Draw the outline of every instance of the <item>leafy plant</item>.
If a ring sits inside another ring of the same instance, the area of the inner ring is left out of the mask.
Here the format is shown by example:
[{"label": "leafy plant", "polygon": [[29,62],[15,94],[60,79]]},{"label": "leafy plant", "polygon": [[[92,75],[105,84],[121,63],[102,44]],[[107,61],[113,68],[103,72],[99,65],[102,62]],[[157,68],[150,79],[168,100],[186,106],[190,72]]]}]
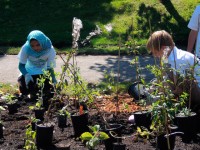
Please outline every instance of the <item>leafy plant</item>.
[{"label": "leafy plant", "polygon": [[147,101],[144,99],[142,99],[138,102],[136,103],[140,104],[138,105],[145,108],[146,110],[147,105]]},{"label": "leafy plant", "polygon": [[186,107],[185,107],[181,110],[180,111],[178,114],[178,116],[191,116],[192,112],[190,111],[192,110]]},{"label": "leafy plant", "polygon": [[17,99],[16,99],[14,95],[9,93],[7,93],[0,98],[4,99],[7,104],[13,104],[17,102],[19,100]]},{"label": "leafy plant", "polygon": [[83,135],[82,133],[80,137],[82,141],[87,141],[86,144],[87,148],[92,150],[93,149],[99,144],[101,140],[105,140],[109,138],[109,137],[105,132],[101,132],[100,129],[100,125],[95,125],[93,126],[89,126],[89,127],[91,131],[91,133],[89,132],[84,132]]},{"label": "leafy plant", "polygon": [[36,117],[31,116],[30,119],[31,123],[35,123],[41,120],[39,119],[34,118]]},{"label": "leafy plant", "polygon": [[27,150],[36,150],[37,148],[35,144],[36,132],[32,130],[31,126],[29,126],[26,130],[25,142],[24,149]]},{"label": "leafy plant", "polygon": [[45,95],[43,92],[43,91],[45,84],[46,79],[49,79],[50,84],[52,84],[52,80],[50,72],[48,71],[43,70],[43,75],[40,75],[38,79],[37,78],[37,83],[39,90],[38,94],[37,92],[38,99],[37,97],[37,101],[35,105],[36,106],[31,106],[28,108],[33,109],[42,109],[43,107],[43,99]]},{"label": "leafy plant", "polygon": [[[150,129],[152,129],[156,136],[162,135],[165,134],[169,135],[170,133],[169,125],[172,123],[172,119],[174,118],[177,108],[178,105],[175,105],[179,102],[174,98],[174,95],[171,90],[170,85],[174,82],[170,80],[167,75],[167,72],[172,72],[173,74],[173,70],[170,68],[169,67],[167,63],[167,52],[164,52],[164,54],[160,60],[159,61],[159,65],[148,65],[147,67],[155,76],[157,80],[156,82],[152,83],[153,85],[154,83],[154,90],[151,94],[159,96],[157,101],[152,104],[152,123]],[[168,149],[170,149],[169,137],[167,135],[167,141]],[[165,50],[168,51],[168,49]]]},{"label": "leafy plant", "polygon": [[168,123],[174,118],[175,114],[175,103],[177,102],[174,98],[174,96],[171,91],[169,85],[170,80],[168,80],[165,76],[165,70],[163,65],[161,62],[160,66],[152,65],[154,66],[147,66],[156,77],[157,78],[157,82],[152,84],[156,85],[153,93],[151,93],[151,94],[160,96],[159,97],[158,100],[152,104],[152,122],[151,129],[155,130],[158,133],[156,134],[161,134],[166,132],[167,129],[168,131]]},{"label": "leafy plant", "polygon": [[63,107],[62,109],[58,110],[58,114],[61,115],[69,117],[70,115],[71,114],[67,111],[66,107],[67,109],[67,106]]},{"label": "leafy plant", "polygon": [[146,139],[147,141],[150,137],[151,135],[152,137],[152,133],[149,131],[147,131],[149,130],[144,127],[140,128],[141,127],[137,127],[136,133],[134,137],[134,140],[137,141],[138,141],[139,136],[140,137],[144,139],[146,143]]},{"label": "leafy plant", "polygon": [[103,88],[103,92],[107,94],[115,93],[116,91],[115,78],[113,70],[112,70],[109,72],[106,70],[105,69],[103,74],[105,81],[106,85],[104,90]]},{"label": "leafy plant", "polygon": [[43,100],[43,99],[38,98],[36,103],[35,106],[29,106],[29,109],[33,110],[34,109],[42,109],[43,107],[42,108]]}]

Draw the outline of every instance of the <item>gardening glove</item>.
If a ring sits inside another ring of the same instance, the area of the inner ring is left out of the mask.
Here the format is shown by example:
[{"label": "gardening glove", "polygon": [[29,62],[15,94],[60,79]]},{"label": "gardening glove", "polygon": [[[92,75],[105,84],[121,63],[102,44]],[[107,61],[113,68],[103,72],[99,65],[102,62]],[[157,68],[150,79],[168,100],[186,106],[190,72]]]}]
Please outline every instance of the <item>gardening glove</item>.
[{"label": "gardening glove", "polygon": [[28,72],[25,76],[25,80],[26,86],[28,89],[28,85],[30,81],[34,82],[33,78],[32,77]]}]

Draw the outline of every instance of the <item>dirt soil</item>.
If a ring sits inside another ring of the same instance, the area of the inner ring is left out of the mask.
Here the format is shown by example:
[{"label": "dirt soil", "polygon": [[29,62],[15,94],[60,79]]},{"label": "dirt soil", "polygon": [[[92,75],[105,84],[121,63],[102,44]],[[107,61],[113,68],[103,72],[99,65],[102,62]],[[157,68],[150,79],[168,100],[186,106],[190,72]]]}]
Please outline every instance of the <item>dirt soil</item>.
[{"label": "dirt soil", "polygon": [[[131,99],[129,95],[125,94],[119,96],[120,114],[115,115],[116,103],[112,96],[100,96],[96,102],[96,104],[101,111],[101,114],[98,113],[96,109],[92,108],[89,109],[89,125],[99,124],[102,126],[105,124],[102,122],[101,115],[103,114],[109,122],[117,122],[123,124],[125,127],[122,132],[122,136],[129,136],[134,134],[134,127],[127,119],[132,113],[141,108],[134,103],[132,97]],[[25,134],[26,128],[29,123],[29,119],[31,115],[34,115],[32,111],[27,108],[36,102],[32,102],[18,101],[19,105],[18,112],[13,115],[8,114],[7,110],[2,112],[2,117],[4,128],[4,138],[0,140],[0,150],[22,150],[24,146],[25,138]],[[53,136],[53,145],[47,150],[57,150],[63,147],[67,148],[68,146],[72,150],[88,150],[80,140],[76,140],[73,135],[73,129],[72,124],[70,119],[67,120],[67,124],[66,128],[60,129],[57,124],[57,117],[53,113],[52,120],[55,124]],[[134,140],[134,136],[123,140],[122,142],[126,144],[126,150],[152,150],[156,149],[156,145],[154,140],[149,140],[145,141],[141,139],[137,141]],[[200,144],[199,146],[200,141],[196,141],[188,144],[183,143],[180,137],[176,137],[176,143],[175,150],[200,150]],[[96,148],[99,150],[104,150],[105,148],[103,142]],[[74,106],[69,106],[70,111],[74,111]],[[4,103],[0,103],[0,105],[4,105]]]}]

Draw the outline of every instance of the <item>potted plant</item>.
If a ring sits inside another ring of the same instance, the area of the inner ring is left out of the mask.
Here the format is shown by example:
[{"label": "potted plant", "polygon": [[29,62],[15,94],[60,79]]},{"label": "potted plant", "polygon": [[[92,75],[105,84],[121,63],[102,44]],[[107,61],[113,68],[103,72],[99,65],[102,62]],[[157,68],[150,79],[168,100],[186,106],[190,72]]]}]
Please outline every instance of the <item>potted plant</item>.
[{"label": "potted plant", "polygon": [[66,127],[67,117],[71,116],[70,115],[70,113],[66,110],[68,105],[64,107],[60,110],[58,110],[58,114],[57,118],[58,122],[58,127],[62,128]]},{"label": "potted plant", "polygon": [[26,130],[25,136],[26,134],[25,139],[24,149],[27,150],[36,150],[37,148],[35,144],[36,132],[32,130],[31,126],[29,126]]},{"label": "potted plant", "polygon": [[74,136],[77,137],[75,138],[80,137],[81,134],[85,132],[89,131],[88,124],[88,112],[83,110],[83,106],[81,105],[80,105],[79,112],[72,114],[71,113],[71,118],[74,131]]},{"label": "potted plant", "polygon": [[37,122],[36,125],[36,144],[38,148],[48,149],[48,148],[52,146],[53,135],[54,127],[54,123],[50,122]]},{"label": "potted plant", "polygon": [[[113,150],[125,150],[126,148],[126,143],[125,145],[122,141],[122,139],[129,138],[127,137],[121,137],[121,136],[119,132],[117,134],[115,130],[115,132],[111,130],[112,131],[109,131],[110,138],[111,137],[113,138],[109,140],[105,140],[108,142],[105,142],[105,145],[106,149],[113,148]],[[130,135],[129,137],[131,137]]]},{"label": "potted plant", "polygon": [[43,121],[44,120],[44,116],[45,110],[42,106],[42,99],[40,96],[37,100],[37,101],[35,105],[36,106],[29,106],[29,109],[34,111],[35,114],[35,118],[40,120]]},{"label": "potted plant", "polygon": [[18,100],[13,94],[7,93],[8,94],[4,95],[4,98],[6,103],[8,107],[9,114],[13,114],[17,112],[18,110],[18,106],[17,102]]},{"label": "potted plant", "polygon": [[[193,87],[194,81],[194,70],[195,64],[193,67],[192,65],[189,69],[185,71],[185,78],[182,85],[183,86],[182,91],[184,91],[180,94],[179,99],[179,110],[177,110],[175,119],[176,123],[179,128],[179,132],[180,131],[184,133],[181,137],[183,142],[187,143],[191,142],[191,140],[196,138],[197,130],[198,117],[196,113],[192,111],[191,106],[192,95],[191,95]],[[195,62],[195,59],[194,60]]]},{"label": "potted plant", "polygon": [[85,132],[81,134],[80,138],[82,141],[86,141],[86,145],[89,150],[94,150],[96,146],[101,142],[99,141],[105,140],[109,138],[108,134],[107,134],[104,132],[100,131],[100,125],[95,125],[93,126],[89,126],[89,130],[90,128],[91,132]]},{"label": "potted plant", "polygon": [[[110,138],[109,138],[105,140],[104,141],[105,146],[106,150],[114,149],[113,148],[113,143],[120,142],[121,142],[121,138],[117,138],[115,137],[118,136],[116,137],[121,137],[121,133],[123,126],[120,124],[107,124],[109,125],[105,125],[105,129],[103,129],[104,132],[108,134]],[[116,133],[114,134],[117,136],[115,136],[110,135],[113,133]]]},{"label": "potted plant", "polygon": [[42,120],[36,118],[32,116],[30,118],[30,123],[33,131],[35,131],[36,127],[36,123]]},{"label": "potted plant", "polygon": [[[51,102],[48,106],[46,113],[45,114],[45,110],[42,106],[43,102],[43,99],[44,95],[43,94],[44,82],[46,78],[50,79],[50,84],[52,84],[52,79],[50,78],[50,74],[48,71],[44,71],[44,72],[43,76],[40,76],[40,77],[37,82],[38,82],[38,87],[40,88],[40,92],[38,94],[38,100],[34,108],[35,113],[36,117],[36,118],[41,120],[41,122],[37,122],[36,125],[36,142],[37,148],[49,149],[52,145],[52,143],[54,127],[55,124],[49,120],[50,118],[50,108],[51,108],[53,104],[53,100],[57,98],[55,93],[54,96],[51,101]],[[37,113],[38,112],[39,112],[39,116],[36,115]]]},{"label": "potted plant", "polygon": [[179,131],[183,132],[184,134],[180,137],[182,137],[182,141],[185,143],[189,143],[191,140],[196,138],[197,130],[197,114],[186,107],[184,108],[177,114],[176,115],[176,122],[179,129]]},{"label": "potted plant", "polygon": [[147,109],[147,105],[145,104],[147,104],[147,100],[143,99],[142,99],[138,102],[137,102],[140,107],[141,107],[140,110],[137,111],[133,113],[134,115],[134,119],[136,126],[141,126],[145,127],[149,129],[151,124],[151,114],[150,109]]},{"label": "potted plant", "polygon": [[175,129],[174,130],[171,128],[172,124],[172,121],[175,116],[176,110],[177,110],[177,106],[176,104],[178,103],[174,97],[174,93],[173,95],[170,86],[171,83],[172,85],[172,81],[168,79],[168,76],[166,75],[168,71],[173,71],[168,66],[166,62],[166,56],[164,55],[168,54],[164,52],[164,54],[160,60],[158,65],[147,65],[147,67],[155,76],[157,80],[151,84],[155,84],[153,92],[151,94],[159,97],[158,98],[154,103],[153,102],[151,107],[152,119],[152,123],[150,128],[153,132],[156,137],[157,144],[157,148],[164,150],[169,150],[174,148],[175,140]]},{"label": "potted plant", "polygon": [[165,107],[166,103],[162,105],[159,104],[159,102],[154,104],[153,103],[152,110],[152,123],[150,128],[153,132],[153,134],[156,138],[156,144],[157,148],[164,150],[171,150],[174,148],[175,144],[175,134],[171,134],[177,130],[174,129],[173,131],[171,128],[170,121],[171,123],[172,116],[170,115],[171,111],[170,113],[171,106],[169,107]]}]

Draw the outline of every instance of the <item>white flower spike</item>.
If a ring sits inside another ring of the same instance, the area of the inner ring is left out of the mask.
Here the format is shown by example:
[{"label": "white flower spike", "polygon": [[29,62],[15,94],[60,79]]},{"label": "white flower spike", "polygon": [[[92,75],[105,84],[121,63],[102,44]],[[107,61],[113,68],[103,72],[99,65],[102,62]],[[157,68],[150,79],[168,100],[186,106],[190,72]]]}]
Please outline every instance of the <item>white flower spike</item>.
[{"label": "white flower spike", "polygon": [[79,39],[80,35],[80,31],[82,27],[83,29],[82,21],[81,20],[76,18],[75,16],[73,19],[73,23],[72,21],[73,25],[73,29],[72,34],[73,39],[72,44],[72,48],[78,48],[78,43],[77,43]]},{"label": "white flower spike", "polygon": [[108,24],[104,26],[107,31],[110,32],[112,31],[113,27],[111,23]]}]

